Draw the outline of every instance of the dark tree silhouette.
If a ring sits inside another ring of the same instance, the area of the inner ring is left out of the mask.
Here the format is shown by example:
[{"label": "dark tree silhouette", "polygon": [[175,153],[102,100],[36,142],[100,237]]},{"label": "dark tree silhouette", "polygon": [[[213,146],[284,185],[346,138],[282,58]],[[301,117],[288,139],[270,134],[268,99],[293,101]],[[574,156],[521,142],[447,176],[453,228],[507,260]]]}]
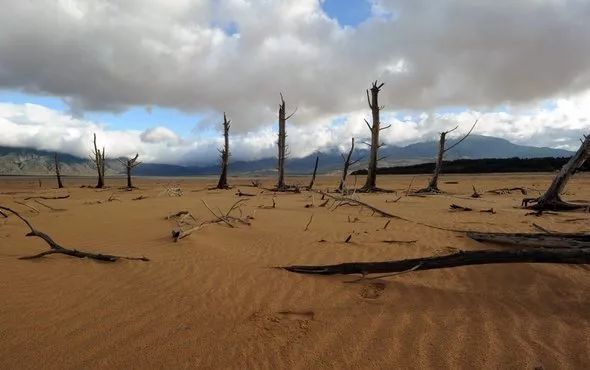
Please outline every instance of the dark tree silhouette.
[{"label": "dark tree silhouette", "polygon": [[316,175],[318,167],[319,160],[319,156],[316,156],[315,164],[314,169],[310,183],[308,187],[308,190],[312,190],[316,177]]},{"label": "dark tree silhouette", "polygon": [[359,159],[353,161],[351,160],[355,145],[355,140],[353,137],[351,140],[351,146],[347,156],[345,158],[343,154],[341,154],[341,155],[344,161],[344,166],[342,175],[338,189],[339,192],[344,192],[346,184],[346,181],[348,173],[350,166],[355,164],[361,160]]},{"label": "dark tree silhouette", "polygon": [[449,151],[454,148],[467,138],[471,133],[475,127],[478,121],[476,120],[470,130],[463,137],[450,147],[445,148],[446,142],[446,135],[456,130],[458,126],[448,131],[444,131],[440,133],[439,147],[435,169],[427,187],[422,189],[418,190],[418,193],[439,193],[440,191],[438,187],[438,179],[440,174],[442,170],[443,162],[445,153]]},{"label": "dark tree silhouette", "polygon": [[97,146],[96,139],[96,135],[94,132],[94,138],[93,142],[94,146],[94,150],[90,158],[94,163],[97,170],[98,178],[96,188],[103,188],[105,184],[104,182],[105,176],[105,149],[103,146],[102,152]]},{"label": "dark tree silhouette", "polygon": [[371,133],[371,142],[365,144],[369,145],[370,153],[367,176],[365,185],[359,191],[370,192],[381,190],[376,187],[377,167],[378,161],[382,159],[378,157],[378,149],[383,146],[379,139],[380,131],[384,130],[392,126],[390,125],[381,128],[380,115],[380,111],[384,107],[379,106],[378,97],[381,88],[383,87],[384,83],[378,84],[378,81],[374,81],[372,85],[371,89],[366,91],[368,104],[372,112],[372,124],[365,120],[365,122]]},{"label": "dark tree silhouette", "polygon": [[58,188],[62,188],[64,187],[61,179],[60,166],[60,164],[57,151],[56,153],[55,151],[54,155],[55,169],[58,187]]},{"label": "dark tree silhouette", "polygon": [[[545,193],[541,196],[537,198],[525,198],[522,205],[529,208],[539,210],[572,210],[589,208],[589,205],[579,204],[574,204],[563,201],[561,197],[567,183],[576,172],[585,162],[590,156],[590,135],[585,136],[579,149],[561,169],[558,173]],[[534,204],[529,206],[529,202]]]},{"label": "dark tree silhouette", "polygon": [[117,159],[121,162],[126,169],[127,181],[127,189],[131,189],[135,188],[132,184],[131,173],[132,169],[137,166],[142,164],[142,162],[137,162],[138,157],[137,153],[136,156],[132,158]]},{"label": "dark tree silhouette", "polygon": [[223,129],[224,135],[224,148],[219,150],[220,154],[221,162],[221,172],[219,180],[217,185],[217,189],[228,189],[229,187],[227,180],[228,166],[230,154],[229,147],[229,130],[231,126],[231,120],[227,120],[226,114],[224,113]]},{"label": "dark tree silhouette", "polygon": [[286,121],[294,115],[296,110],[292,114],[288,116],[286,114],[286,104],[283,97],[282,93],[280,94],[281,102],[279,108],[279,119],[278,148],[278,173],[277,190],[286,190],[287,188],[284,179],[285,162],[288,155],[287,151],[286,136]]}]

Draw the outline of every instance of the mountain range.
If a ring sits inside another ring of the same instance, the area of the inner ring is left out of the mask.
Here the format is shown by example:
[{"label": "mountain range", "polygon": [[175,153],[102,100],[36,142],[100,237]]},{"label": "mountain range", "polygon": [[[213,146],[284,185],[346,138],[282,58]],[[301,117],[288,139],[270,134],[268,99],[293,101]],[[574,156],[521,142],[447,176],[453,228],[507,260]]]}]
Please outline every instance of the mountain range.
[{"label": "mountain range", "polygon": [[[569,157],[573,152],[561,149],[518,145],[503,139],[479,135],[472,135],[446,155],[446,159],[512,158]],[[54,173],[53,152],[24,148],[0,147],[0,175],[48,175]],[[383,167],[407,165],[432,162],[438,150],[438,143],[434,141],[417,143],[402,147],[388,145],[380,150],[380,156],[386,157],[379,165]],[[318,173],[328,173],[340,170],[343,162],[340,151],[334,148],[300,158],[287,159],[286,171],[290,174],[306,174],[312,172],[316,155],[319,159]],[[133,170],[135,175],[144,176],[175,176],[216,175],[219,170],[218,165],[177,165],[154,163],[145,163]],[[238,160],[230,162],[230,174],[263,175],[273,173],[276,169],[276,158],[264,158],[250,161]],[[78,176],[95,175],[93,164],[88,158],[81,158],[69,154],[59,153],[61,169],[63,175]],[[115,158],[106,160],[106,175],[124,174],[123,165]],[[369,152],[365,149],[357,149],[352,158],[363,158],[352,170],[365,167]],[[448,146],[453,144],[456,140],[448,140]]]}]

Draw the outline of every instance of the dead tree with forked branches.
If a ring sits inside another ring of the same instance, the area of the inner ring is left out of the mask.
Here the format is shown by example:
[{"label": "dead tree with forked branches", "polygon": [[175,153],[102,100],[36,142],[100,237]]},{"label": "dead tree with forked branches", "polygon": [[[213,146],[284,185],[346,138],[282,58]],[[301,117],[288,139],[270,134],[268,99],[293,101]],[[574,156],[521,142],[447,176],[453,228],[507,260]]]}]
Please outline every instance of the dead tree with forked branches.
[{"label": "dead tree with forked branches", "polygon": [[58,187],[60,189],[64,187],[61,179],[60,166],[60,164],[57,151],[54,154],[54,160],[56,176]]},{"label": "dead tree with forked branches", "polygon": [[380,115],[380,111],[383,107],[379,106],[378,97],[380,91],[384,84],[385,83],[378,84],[378,81],[374,81],[370,90],[366,90],[368,104],[372,112],[372,125],[366,119],[365,122],[371,133],[371,143],[366,143],[370,149],[370,156],[368,165],[366,183],[360,190],[363,192],[372,192],[381,190],[376,186],[377,166],[378,162],[383,159],[378,157],[378,149],[383,146],[379,139],[380,132],[391,127],[391,124],[381,128]]},{"label": "dead tree with forked branches", "polygon": [[94,136],[93,142],[94,146],[94,150],[90,158],[93,162],[97,170],[98,178],[96,188],[103,188],[105,184],[104,182],[105,176],[105,148],[103,147],[102,151],[97,147],[96,138],[95,132],[93,138]]},{"label": "dead tree with forked branches", "polygon": [[137,166],[142,164],[142,162],[137,162],[138,156],[138,152],[135,157],[131,158],[120,158],[118,159],[120,163],[124,166],[125,166],[127,178],[127,184],[126,188],[129,190],[136,188],[132,185],[131,173],[132,169]]},{"label": "dead tree with forked branches", "polygon": [[[561,169],[555,177],[548,189],[544,194],[537,198],[525,198],[522,202],[522,206],[540,211],[549,210],[571,210],[586,209],[590,208],[590,204],[575,204],[566,202],[561,199],[562,194],[568,181],[585,162],[590,156],[590,135],[585,135],[581,145],[579,149]],[[534,203],[531,205],[528,203]]]},{"label": "dead tree with forked branches", "polygon": [[445,153],[453,149],[467,138],[471,133],[475,127],[478,121],[476,120],[470,130],[460,139],[454,144],[447,148],[446,145],[446,136],[450,133],[456,130],[460,126],[457,126],[450,130],[441,132],[440,135],[439,146],[435,169],[427,187],[416,191],[419,193],[439,193],[440,191],[438,187],[438,179],[442,170],[442,167]]},{"label": "dead tree with forked branches", "polygon": [[288,119],[292,117],[295,113],[297,109],[291,114],[287,116],[286,113],[286,104],[283,97],[282,93],[280,94],[281,102],[279,108],[279,124],[278,143],[277,141],[278,149],[278,172],[277,191],[283,191],[288,189],[288,187],[285,183],[284,178],[285,162],[288,155],[288,147],[286,143],[286,123]]},{"label": "dead tree with forked branches", "polygon": [[221,167],[221,172],[219,180],[217,185],[217,189],[230,189],[227,181],[228,167],[229,159],[230,155],[229,146],[229,130],[231,126],[231,120],[228,120],[224,112],[223,130],[224,134],[224,145],[223,149],[217,149],[220,153]]},{"label": "dead tree with forked branches", "polygon": [[355,140],[353,137],[351,140],[351,146],[347,156],[346,157],[341,153],[342,158],[344,161],[344,166],[342,175],[338,189],[338,192],[342,192],[341,193],[345,191],[347,177],[350,166],[355,164],[359,162],[360,160],[361,159],[352,160],[352,155],[354,151],[355,144]]}]

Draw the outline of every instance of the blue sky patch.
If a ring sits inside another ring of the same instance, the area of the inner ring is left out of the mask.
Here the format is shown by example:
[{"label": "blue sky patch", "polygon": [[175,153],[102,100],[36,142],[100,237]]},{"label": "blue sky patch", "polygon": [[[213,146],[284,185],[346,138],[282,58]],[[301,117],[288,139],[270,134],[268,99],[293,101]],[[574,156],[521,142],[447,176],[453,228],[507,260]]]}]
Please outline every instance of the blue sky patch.
[{"label": "blue sky patch", "polygon": [[372,13],[371,4],[369,0],[324,0],[321,4],[323,10],[329,17],[337,20],[340,25],[345,26],[355,27],[366,20],[371,17]]}]

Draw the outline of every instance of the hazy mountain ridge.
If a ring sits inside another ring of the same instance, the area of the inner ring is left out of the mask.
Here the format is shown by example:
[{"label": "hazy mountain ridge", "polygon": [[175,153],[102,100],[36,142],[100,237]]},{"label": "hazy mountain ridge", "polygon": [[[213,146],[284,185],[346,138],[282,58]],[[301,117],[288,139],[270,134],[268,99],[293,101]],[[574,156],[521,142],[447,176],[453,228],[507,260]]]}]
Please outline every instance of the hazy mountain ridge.
[{"label": "hazy mountain ridge", "polygon": [[[573,155],[570,151],[558,149],[518,145],[503,139],[487,136],[473,135],[447,154],[446,159],[514,158],[567,157]],[[53,152],[24,148],[0,147],[0,175],[46,175],[54,173]],[[386,146],[379,153],[387,158],[380,163],[380,167],[417,164],[432,161],[436,154],[438,143],[433,141],[408,145],[404,147]],[[213,175],[219,172],[218,164],[188,166],[152,163],[145,163],[135,169],[135,175],[152,176],[174,176]],[[287,172],[293,174],[308,173],[312,171],[316,155],[320,157],[319,164],[319,172],[338,171],[342,165],[342,157],[336,148],[317,153],[301,158],[292,158],[287,160]],[[264,158],[258,160],[246,161],[236,160],[230,163],[230,173],[239,174],[266,174],[276,171],[276,158]],[[62,174],[82,176],[95,174],[94,164],[88,159],[66,154],[59,154]],[[107,175],[123,174],[124,169],[116,158],[107,159]],[[367,149],[355,150],[354,158],[367,158]],[[355,169],[362,168],[366,164],[362,160]],[[449,140],[447,145],[451,145],[457,140]]]}]

